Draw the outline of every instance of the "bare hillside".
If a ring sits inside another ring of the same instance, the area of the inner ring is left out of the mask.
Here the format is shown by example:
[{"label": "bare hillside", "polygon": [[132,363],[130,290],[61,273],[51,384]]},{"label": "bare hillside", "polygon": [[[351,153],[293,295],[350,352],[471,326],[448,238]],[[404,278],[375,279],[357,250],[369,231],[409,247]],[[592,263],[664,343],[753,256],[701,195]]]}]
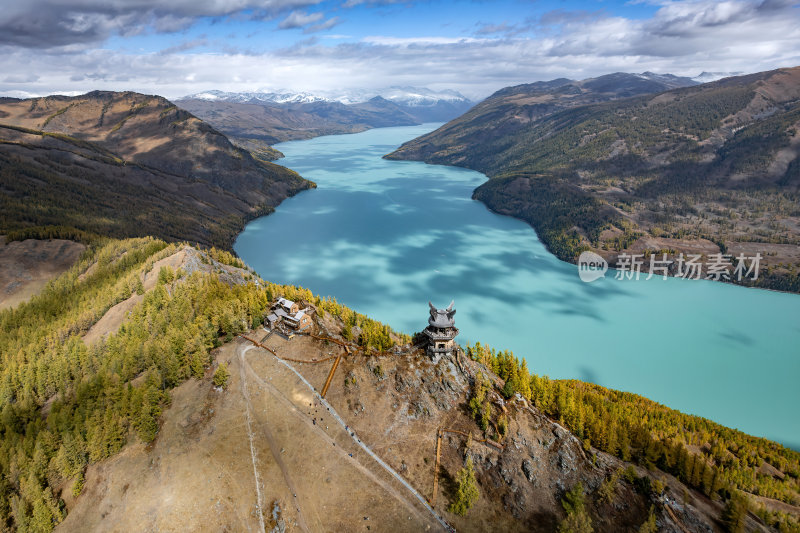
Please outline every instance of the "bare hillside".
[{"label": "bare hillside", "polygon": [[85,248],[84,244],[58,239],[45,241],[30,239],[5,243],[5,237],[0,235],[0,310],[17,305],[35,294],[49,281],[66,270],[75,263]]}]

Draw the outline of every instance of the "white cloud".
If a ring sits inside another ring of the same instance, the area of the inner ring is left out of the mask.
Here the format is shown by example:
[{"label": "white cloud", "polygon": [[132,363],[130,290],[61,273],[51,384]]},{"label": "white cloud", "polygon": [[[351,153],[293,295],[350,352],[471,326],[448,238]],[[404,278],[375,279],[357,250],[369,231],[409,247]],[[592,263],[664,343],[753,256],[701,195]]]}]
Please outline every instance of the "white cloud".
[{"label": "white cloud", "polygon": [[371,6],[381,6],[402,3],[409,1],[407,0],[347,0],[343,3],[343,7],[347,8],[351,8],[363,4]]},{"label": "white cloud", "polygon": [[252,16],[261,18],[274,17],[282,13],[317,4],[322,0],[139,0],[133,2],[127,0],[27,0],[6,2],[0,13],[0,44],[34,48],[48,48],[80,43],[93,43],[102,41],[112,34],[117,33],[124,35],[142,31],[143,27],[150,27],[160,32],[172,32],[181,30],[192,24],[199,17],[224,17],[248,10]]},{"label": "white cloud", "polygon": [[[800,64],[800,10],[783,3],[736,1],[718,7],[719,2],[667,2],[647,21],[604,15],[559,17],[557,30],[526,38],[475,38],[370,36],[357,43],[313,38],[283,49],[261,52],[229,51],[217,54],[199,53],[189,49],[193,43],[157,54],[123,54],[109,50],[89,49],[77,53],[35,51],[17,47],[0,47],[0,72],[19,81],[24,73],[35,72],[40,78],[23,84],[0,79],[0,91],[27,91],[42,94],[50,92],[101,89],[128,89],[174,97],[211,89],[239,91],[268,86],[307,91],[352,88],[373,88],[394,85],[426,86],[436,89],[452,88],[476,99],[504,86],[560,77],[578,79],[616,71],[636,72],[649,71],[694,76],[702,72],[752,72]],[[306,23],[306,30],[330,23],[321,17]]]},{"label": "white cloud", "polygon": [[443,45],[463,43],[471,43],[486,42],[486,39],[480,39],[464,37],[439,37],[435,36],[425,37],[405,37],[379,36],[367,36],[362,39],[363,42],[373,44],[403,47],[413,45]]},{"label": "white cloud", "polygon": [[4,83],[15,84],[27,84],[35,82],[39,80],[39,76],[35,74],[31,73],[29,74],[11,75],[7,76],[2,80]]},{"label": "white cloud", "polygon": [[304,30],[304,33],[313,33],[327,30],[332,28],[336,26],[343,21],[338,17],[333,17],[318,24],[311,25]]},{"label": "white cloud", "polygon": [[314,13],[306,13],[298,11],[292,11],[284,20],[280,22],[278,27],[281,29],[289,29],[300,28],[319,21],[324,17],[323,13],[318,12]]}]

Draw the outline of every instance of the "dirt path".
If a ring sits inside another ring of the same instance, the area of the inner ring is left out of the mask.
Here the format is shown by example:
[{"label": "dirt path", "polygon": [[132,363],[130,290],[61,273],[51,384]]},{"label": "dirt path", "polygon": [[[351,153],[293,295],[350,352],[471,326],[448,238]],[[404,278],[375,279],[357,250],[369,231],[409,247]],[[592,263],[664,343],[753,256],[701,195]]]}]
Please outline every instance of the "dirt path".
[{"label": "dirt path", "polygon": [[402,493],[385,481],[381,479],[371,470],[360,461],[354,460],[351,453],[350,455],[342,445],[335,446],[337,440],[333,438],[315,424],[293,404],[291,400],[269,383],[261,379],[249,365],[248,370],[252,375],[253,379],[266,389],[273,393],[275,399],[279,400],[288,410],[294,414],[310,429],[329,444],[334,445],[338,451],[339,460],[344,461],[348,461],[366,476],[379,485],[396,499],[405,505],[407,509],[416,515],[424,522],[428,518]]},{"label": "dirt path", "polygon": [[[394,480],[400,483],[405,491],[409,492],[415,501],[411,501],[398,490],[382,482],[378,481],[374,474],[368,476],[377,482],[411,511],[426,522],[422,513],[433,518],[439,528],[449,531],[450,527],[430,506],[425,498],[398,473],[387,464],[364,443],[317,391],[291,364],[269,353],[270,358],[290,370],[307,388],[316,402],[325,408],[327,414],[337,421],[341,429],[345,430],[346,436],[362,451],[367,455],[367,465],[375,465],[382,471],[388,474]],[[246,365],[256,381],[263,387],[275,393],[279,398],[283,398],[292,407],[296,410],[294,403],[268,383],[259,377],[242,354],[242,366]],[[363,472],[367,469],[372,470],[367,466],[357,463],[357,468]],[[297,412],[306,424],[312,423],[304,414]],[[318,426],[314,428],[330,439]],[[265,349],[262,353],[268,353]]]},{"label": "dirt path", "polygon": [[[247,406],[242,391],[233,344],[219,348],[219,357],[232,361],[229,389],[221,392],[214,390],[209,380],[189,380],[172,391],[172,402],[164,412],[157,439],[146,447],[134,435],[120,453],[110,459],[88,466],[84,491],[77,500],[71,496],[69,483],[61,495],[70,510],[67,519],[58,527],[58,531],[82,533],[94,531],[112,532],[143,531],[179,532],[190,531],[237,531],[254,533],[260,531],[260,509],[254,484],[253,454],[259,461],[257,465],[266,531],[270,530],[269,519],[271,503],[289,501],[289,494],[282,481],[279,469],[269,458],[269,452],[255,425],[252,451],[247,430]],[[250,410],[251,421],[255,423],[255,414]],[[253,394],[251,385],[247,393]]]},{"label": "dirt path", "polygon": [[[403,483],[367,452],[317,397],[299,375],[269,354],[238,339],[214,351],[215,360],[226,363],[232,372],[226,390],[213,389],[210,372],[203,380],[190,379],[172,391],[172,402],[165,411],[156,441],[146,447],[134,437],[119,455],[88,467],[84,491],[77,500],[71,497],[69,484],[59,496],[64,498],[70,514],[58,529],[66,532],[187,531],[325,531],[418,533],[445,529]],[[327,375],[327,365],[308,365]]]},{"label": "dirt path", "polygon": [[[264,501],[261,489],[261,482],[257,466],[257,456],[254,445],[254,437],[252,429],[251,403],[247,389],[247,384],[243,363],[240,366],[240,375],[242,395],[245,401],[246,413],[246,422],[248,438],[257,496],[257,514],[260,527],[259,531],[265,531],[265,526],[263,517],[264,509]],[[244,362],[244,354],[250,347],[238,350],[240,362]]]},{"label": "dirt path", "polygon": [[[258,377],[246,361],[246,352],[252,349],[252,346],[239,346],[237,350],[240,361],[240,375],[242,386],[242,391],[247,407],[247,421],[249,438],[258,498],[260,526],[264,529],[263,515],[264,509],[257,467],[257,459],[253,445],[254,436],[251,426],[251,417],[250,412],[252,403],[248,392],[246,370]],[[266,440],[272,456],[282,473],[284,480],[294,499],[293,503],[298,514],[297,523],[302,530],[308,532],[308,527],[305,521],[298,496],[298,490],[286,465],[281,456],[281,449],[277,444],[268,424],[258,424],[260,432]]]}]

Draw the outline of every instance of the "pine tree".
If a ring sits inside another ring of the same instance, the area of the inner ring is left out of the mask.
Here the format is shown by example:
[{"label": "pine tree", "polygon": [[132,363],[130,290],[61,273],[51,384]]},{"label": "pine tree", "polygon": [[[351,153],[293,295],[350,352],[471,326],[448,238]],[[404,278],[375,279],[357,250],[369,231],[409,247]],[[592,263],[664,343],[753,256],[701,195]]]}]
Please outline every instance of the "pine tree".
[{"label": "pine tree", "polygon": [[591,524],[591,520],[585,508],[583,489],[582,483],[578,482],[571,490],[567,492],[561,503],[567,514],[566,518],[561,521],[557,529],[558,533],[592,533],[593,529]]},{"label": "pine tree", "polygon": [[702,482],[702,477],[703,469],[706,465],[704,458],[693,454],[694,459],[693,463],[693,467],[691,473],[691,477],[690,484],[695,487],[700,487]]},{"label": "pine tree", "polygon": [[630,461],[631,457],[630,448],[630,439],[628,430],[626,426],[623,425],[619,427],[619,457],[624,461]]},{"label": "pine tree", "polygon": [[736,490],[727,503],[721,515],[721,519],[726,529],[730,533],[739,533],[743,531],[745,520],[748,510],[748,503],[746,497]]},{"label": "pine tree", "polygon": [[475,475],[472,459],[468,456],[464,467],[457,473],[456,477],[457,489],[455,498],[448,508],[449,512],[456,514],[460,516],[464,516],[472,505],[478,500],[480,495]]},{"label": "pine tree", "polygon": [[710,484],[709,492],[710,498],[714,499],[717,492],[721,487],[722,480],[721,477],[721,467],[712,467],[713,473]]},{"label": "pine tree", "polygon": [[640,527],[638,533],[657,533],[658,529],[657,526],[656,517],[654,511],[654,509],[651,505],[648,518]]},{"label": "pine tree", "polygon": [[213,382],[215,387],[226,388],[230,375],[226,363],[220,363],[217,369],[214,374],[213,378]]},{"label": "pine tree", "polygon": [[476,376],[473,388],[473,395],[469,402],[469,407],[473,417],[484,432],[488,429],[489,421],[491,414],[491,405],[488,396],[489,385],[488,381],[481,372]]}]

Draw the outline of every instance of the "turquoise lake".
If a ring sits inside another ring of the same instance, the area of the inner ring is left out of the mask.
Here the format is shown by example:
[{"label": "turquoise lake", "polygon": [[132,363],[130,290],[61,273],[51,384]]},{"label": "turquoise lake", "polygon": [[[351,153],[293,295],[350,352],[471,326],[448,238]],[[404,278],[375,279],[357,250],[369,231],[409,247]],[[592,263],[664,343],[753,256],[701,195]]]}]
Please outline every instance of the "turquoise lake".
[{"label": "turquoise lake", "polygon": [[487,179],[483,174],[465,169],[380,159],[404,142],[434,129],[437,125],[377,129],[357,134],[331,136],[276,145],[287,157],[279,162],[319,185],[283,202],[274,214],[251,221],[235,242],[235,251],[264,278],[278,283],[302,285],[321,295],[335,296],[340,302],[409,334],[426,327],[429,301],[442,308],[455,299],[460,344],[478,341],[525,358],[532,372],[556,378],[575,378],[643,395],[668,406],[800,449],[800,296],[732,286],[717,282],[675,279],[615,280],[612,271],[594,283],[581,283],[575,266],[552,257],[527,223],[491,213],[482,203],[470,199],[473,190]]}]

